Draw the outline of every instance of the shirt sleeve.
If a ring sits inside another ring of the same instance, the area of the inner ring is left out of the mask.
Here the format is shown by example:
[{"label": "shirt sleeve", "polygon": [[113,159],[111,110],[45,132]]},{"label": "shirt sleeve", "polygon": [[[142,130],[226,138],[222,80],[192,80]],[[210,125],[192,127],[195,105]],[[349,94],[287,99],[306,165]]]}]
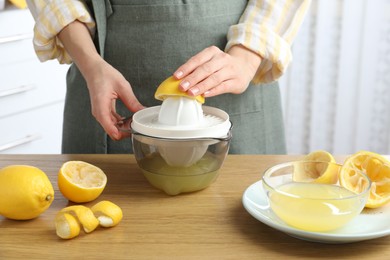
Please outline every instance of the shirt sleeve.
[{"label": "shirt sleeve", "polygon": [[68,64],[72,62],[72,60],[57,35],[61,30],[73,21],[78,20],[86,25],[92,36],[95,34],[95,22],[90,13],[84,1],[74,0],[26,0],[31,13],[35,21],[33,43],[35,51],[40,61],[45,61],[53,59],[57,59],[62,64]]},{"label": "shirt sleeve", "polygon": [[255,83],[264,83],[277,80],[285,71],[292,60],[291,45],[303,21],[305,15],[310,5],[311,0],[249,0],[246,8],[240,19],[238,24],[231,26],[227,35],[228,41],[225,51],[229,50],[232,46],[240,44],[260,55],[263,59],[253,79]]}]

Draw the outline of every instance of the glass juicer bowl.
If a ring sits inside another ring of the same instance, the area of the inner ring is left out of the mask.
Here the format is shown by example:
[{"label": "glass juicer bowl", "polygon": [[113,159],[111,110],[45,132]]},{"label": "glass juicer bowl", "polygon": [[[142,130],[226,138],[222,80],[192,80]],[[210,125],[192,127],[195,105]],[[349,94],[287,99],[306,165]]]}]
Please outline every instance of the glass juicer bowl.
[{"label": "glass juicer bowl", "polygon": [[167,97],[161,106],[150,107],[136,112],[131,119],[124,123],[120,130],[131,133],[133,149],[137,163],[144,175],[151,185],[171,195],[201,190],[207,187],[216,180],[219,171],[227,155],[232,137],[231,130],[232,125],[226,112],[214,107],[203,106],[195,100],[185,97],[175,97]]}]

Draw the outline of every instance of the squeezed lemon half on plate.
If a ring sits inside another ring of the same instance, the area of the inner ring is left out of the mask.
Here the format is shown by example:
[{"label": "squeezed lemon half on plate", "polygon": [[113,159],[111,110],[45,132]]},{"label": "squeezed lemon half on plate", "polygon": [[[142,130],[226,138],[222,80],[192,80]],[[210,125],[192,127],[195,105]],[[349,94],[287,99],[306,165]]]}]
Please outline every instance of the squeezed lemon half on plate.
[{"label": "squeezed lemon half on plate", "polygon": [[371,181],[370,195],[365,206],[368,208],[378,208],[390,202],[390,163],[388,159],[378,154],[366,151],[359,151],[346,159],[340,171],[340,184],[347,189],[358,192],[362,189],[364,183],[360,179],[355,177],[353,173],[356,170],[362,171],[368,176]]},{"label": "squeezed lemon half on plate", "polygon": [[302,161],[313,162],[312,164],[308,163],[302,164],[297,163],[294,168],[293,179],[294,181],[307,182],[311,182],[325,184],[333,184],[338,182],[338,176],[339,166],[336,162],[334,158],[329,152],[323,150],[319,150],[310,153],[303,158]]}]

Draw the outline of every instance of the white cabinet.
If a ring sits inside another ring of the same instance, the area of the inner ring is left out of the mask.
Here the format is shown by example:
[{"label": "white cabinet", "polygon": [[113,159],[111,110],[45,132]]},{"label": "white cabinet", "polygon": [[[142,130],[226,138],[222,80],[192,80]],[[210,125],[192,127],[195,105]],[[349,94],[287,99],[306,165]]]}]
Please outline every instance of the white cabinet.
[{"label": "white cabinet", "polygon": [[61,65],[56,61],[52,61],[41,63],[36,56],[33,47],[32,42],[34,21],[28,10],[8,9],[0,12],[0,154],[14,153],[48,154],[61,152],[61,143],[63,112],[66,84],[65,79],[68,65]]}]

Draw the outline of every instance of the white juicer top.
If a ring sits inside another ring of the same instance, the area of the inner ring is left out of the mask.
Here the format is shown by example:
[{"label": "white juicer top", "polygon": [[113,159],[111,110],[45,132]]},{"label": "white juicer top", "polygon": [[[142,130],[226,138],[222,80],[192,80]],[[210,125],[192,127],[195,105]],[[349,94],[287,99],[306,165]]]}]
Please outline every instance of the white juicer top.
[{"label": "white juicer top", "polygon": [[223,138],[227,136],[231,126],[228,114],[222,110],[213,107],[203,106],[197,101],[191,98],[180,96],[171,96],[164,99],[161,106],[150,107],[139,111],[134,114],[131,128],[135,131],[142,134],[155,137],[177,139],[206,138]]},{"label": "white juicer top", "polygon": [[201,125],[204,119],[202,104],[193,99],[188,98],[181,96],[171,96],[164,99],[159,112],[158,121],[160,124],[165,125],[181,127],[185,127],[190,126],[195,127]]}]

